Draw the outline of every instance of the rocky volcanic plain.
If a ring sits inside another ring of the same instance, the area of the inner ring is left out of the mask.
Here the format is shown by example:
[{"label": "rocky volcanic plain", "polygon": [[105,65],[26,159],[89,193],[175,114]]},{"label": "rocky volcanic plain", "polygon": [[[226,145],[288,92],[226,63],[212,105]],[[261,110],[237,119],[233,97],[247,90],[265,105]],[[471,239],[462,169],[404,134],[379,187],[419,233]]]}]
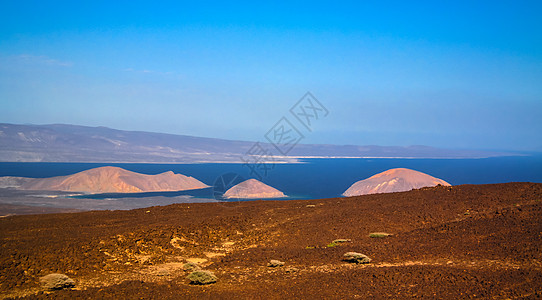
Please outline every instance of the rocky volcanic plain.
[{"label": "rocky volcanic plain", "polygon": [[[297,201],[260,201],[219,203],[179,204],[126,211],[98,211],[75,213],[12,216],[0,219],[0,298],[49,299],[180,299],[184,298],[247,299],[309,298],[314,299],[434,298],[443,299],[478,298],[514,299],[541,298],[542,292],[542,184],[524,183],[489,185],[440,186],[398,193],[368,195],[355,197]],[[217,282],[209,285],[191,285],[182,266],[187,262],[194,262],[217,276]],[[75,289],[46,292],[40,285],[39,278],[51,273],[63,273],[75,281]],[[344,253],[352,251],[362,253],[373,259],[369,264],[353,264],[342,260]],[[284,262],[284,266],[268,267],[270,259]],[[386,235],[369,235],[376,232],[390,233]]]}]

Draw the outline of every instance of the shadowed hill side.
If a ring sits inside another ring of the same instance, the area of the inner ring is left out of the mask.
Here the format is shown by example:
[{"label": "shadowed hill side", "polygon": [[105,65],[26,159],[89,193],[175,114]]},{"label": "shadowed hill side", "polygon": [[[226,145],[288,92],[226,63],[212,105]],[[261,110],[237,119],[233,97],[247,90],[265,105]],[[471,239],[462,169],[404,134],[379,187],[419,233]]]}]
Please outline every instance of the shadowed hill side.
[{"label": "shadowed hill side", "polygon": [[67,191],[91,193],[133,193],[146,192],[169,191],[177,191],[204,188],[209,187],[193,177],[185,176],[181,174],[175,174],[170,171],[155,175],[149,175],[132,172],[118,167],[109,167],[111,166],[91,169],[67,176],[32,179],[23,183],[19,188],[27,190],[46,190]]}]

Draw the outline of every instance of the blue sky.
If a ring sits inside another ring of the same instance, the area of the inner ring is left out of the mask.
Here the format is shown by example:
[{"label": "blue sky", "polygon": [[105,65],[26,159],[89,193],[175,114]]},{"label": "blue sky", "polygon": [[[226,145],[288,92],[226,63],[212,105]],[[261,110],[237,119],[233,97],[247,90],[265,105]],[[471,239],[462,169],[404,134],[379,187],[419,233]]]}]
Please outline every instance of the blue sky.
[{"label": "blue sky", "polygon": [[542,5],[537,1],[418,1],[288,2],[265,4],[254,2],[165,2],[160,4],[135,1],[118,2],[84,1],[1,1],[0,9],[0,122],[41,124],[64,123],[247,140],[264,140],[264,134],[309,90],[329,111],[329,115],[315,123],[313,131],[305,133],[304,143],[403,145],[426,145],[450,148],[490,149],[542,151]]}]

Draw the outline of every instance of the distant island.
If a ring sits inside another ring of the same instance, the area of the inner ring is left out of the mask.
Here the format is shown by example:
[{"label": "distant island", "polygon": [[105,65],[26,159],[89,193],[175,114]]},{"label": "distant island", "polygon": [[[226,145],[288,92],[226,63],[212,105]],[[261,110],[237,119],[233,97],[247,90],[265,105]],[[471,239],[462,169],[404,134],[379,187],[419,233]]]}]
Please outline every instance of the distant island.
[{"label": "distant island", "polygon": [[229,189],[224,193],[223,197],[227,199],[233,198],[244,199],[267,198],[278,198],[287,197],[284,193],[278,190],[255,179],[249,179],[234,186]]},{"label": "distant island", "polygon": [[150,175],[133,172],[117,167],[107,166],[87,170],[71,175],[46,178],[1,177],[0,178],[0,186],[9,187],[25,190],[66,191],[89,193],[135,193],[148,192],[171,191],[179,191],[206,188],[209,186],[194,178],[180,174],[176,174],[170,171],[155,175]]},{"label": "distant island", "polygon": [[443,180],[418,171],[404,168],[394,168],[375,175],[369,178],[359,181],[355,183],[342,194],[345,196],[356,196],[370,194],[400,192],[407,191],[424,187],[430,187],[439,185],[446,186],[450,186],[450,184]]},{"label": "distant island", "polygon": [[[47,125],[20,125],[0,123],[0,162],[67,162],[124,163],[134,162],[157,163],[209,163],[235,162],[244,163],[242,157],[249,161],[253,158],[249,154],[255,145],[255,141],[237,141],[213,138],[134,131],[125,131],[112,129],[105,127],[91,127],[61,124]],[[451,150],[418,145],[412,146],[340,145],[312,144],[298,144],[285,156],[279,154],[271,143],[262,143],[258,145],[272,153],[274,162],[296,162],[305,158],[481,158],[517,155],[517,153],[468,150]]]}]

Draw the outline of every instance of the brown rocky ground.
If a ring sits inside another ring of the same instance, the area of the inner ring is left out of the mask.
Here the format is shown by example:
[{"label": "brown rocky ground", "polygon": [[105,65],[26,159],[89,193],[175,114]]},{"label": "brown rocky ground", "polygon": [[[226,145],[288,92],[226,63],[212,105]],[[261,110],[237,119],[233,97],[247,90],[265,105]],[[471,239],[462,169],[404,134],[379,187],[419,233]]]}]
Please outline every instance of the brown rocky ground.
[{"label": "brown rocky ground", "polygon": [[78,212],[82,210],[80,210],[67,208],[47,207],[30,206],[26,205],[20,205],[6,204],[0,203],[0,218],[16,215],[33,214],[40,214],[57,213]]},{"label": "brown rocky ground", "polygon": [[[492,185],[439,187],[400,193],[370,195],[357,197],[301,201],[259,201],[232,203],[181,204],[126,211],[98,211],[77,213],[13,216],[0,219],[0,297],[80,299],[96,298],[117,299],[239,298],[255,299],[264,298],[422,298],[541,298],[542,291],[542,184],[522,183]],[[218,276],[218,283],[206,286],[189,285],[182,267],[185,261],[195,261]],[[39,285],[39,277],[54,272],[65,273],[77,282],[74,290],[43,292]],[[361,252],[374,259],[369,265],[356,265],[343,262],[340,257],[347,251]],[[286,262],[284,267],[270,268],[266,265],[272,258]],[[369,238],[370,232],[388,232],[394,235],[386,238]],[[352,240],[335,246],[329,242],[340,238]]]}]

